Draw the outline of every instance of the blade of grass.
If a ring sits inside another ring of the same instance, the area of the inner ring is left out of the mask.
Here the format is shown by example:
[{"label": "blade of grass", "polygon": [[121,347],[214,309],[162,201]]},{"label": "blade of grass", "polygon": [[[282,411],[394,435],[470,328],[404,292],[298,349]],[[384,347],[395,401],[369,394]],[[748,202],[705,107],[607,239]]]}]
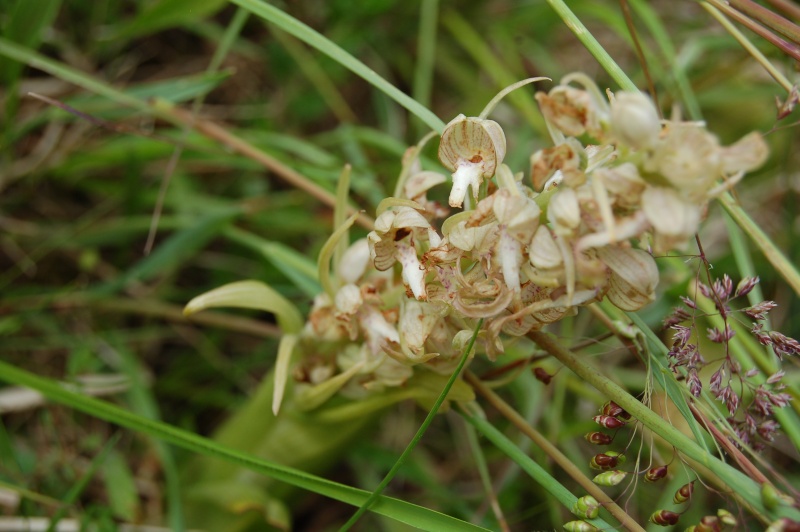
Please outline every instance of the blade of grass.
[{"label": "blade of grass", "polygon": [[357,116],[337,87],[313,55],[308,52],[295,38],[277,27],[273,27],[272,32],[274,37],[294,60],[304,75],[311,83],[340,122],[355,123],[359,121]]},{"label": "blade of grass", "polygon": [[767,259],[796,294],[800,295],[800,273],[795,266],[789,261],[760,227],[735,201],[731,195],[726,193],[718,198],[720,204],[736,223],[764,254]]},{"label": "blade of grass", "polygon": [[[123,427],[155,437],[196,453],[216,457],[249,469],[255,472],[351,505],[360,506],[372,495],[365,491],[309,474],[297,469],[290,468],[237,451],[198,435],[165,423],[145,418],[104,401],[81,395],[65,389],[55,382],[18,368],[0,360],[0,381],[26,386],[38,391],[51,400]],[[380,496],[372,507],[372,511],[418,528],[434,531],[487,530],[429,509],[389,497]]]},{"label": "blade of grass", "polygon": [[723,27],[726,31],[738,41],[741,45],[756,61],[760,63],[773,79],[783,87],[787,92],[791,92],[792,88],[792,84],[766,57],[739,29],[734,26],[722,12],[718,8],[724,9],[724,4],[715,1],[713,6],[707,2],[701,2],[701,6],[713,16]]},{"label": "blade of grass", "polygon": [[636,86],[594,37],[580,20],[570,9],[563,0],[547,0],[550,5],[568,27],[584,45],[606,71],[618,84],[625,91],[639,91]]},{"label": "blade of grass", "polygon": [[260,0],[230,0],[234,3],[248,10],[296,37],[310,46],[327,55],[380,90],[423,121],[432,129],[440,133],[444,130],[445,124],[428,109],[398,89],[360,61],[339,46],[305,24],[284,12]]},{"label": "blade of grass", "polygon": [[483,319],[480,319],[477,324],[470,340],[464,351],[456,368],[451,375],[419,429],[395,463],[378,486],[356,512],[339,530],[344,532],[350,529],[358,520],[376,501],[403,465],[423,436],[432,422],[455,382],[459,377],[473,348],[479,332],[483,324]]},{"label": "blade of grass", "polygon": [[[526,454],[513,442],[506,437],[496,428],[479,412],[470,411],[470,409],[463,408],[458,412],[480,433],[507,455],[522,469],[527,473],[543,488],[548,492],[570,511],[578,498]],[[609,530],[615,528],[602,519],[596,518],[585,520],[600,530]]]},{"label": "blade of grass", "polygon": [[474,427],[470,425],[465,425],[468,444],[471,454],[475,461],[475,465],[478,472],[485,495],[489,500],[490,505],[500,528],[501,532],[511,532],[501,508],[494,490],[491,477],[483,450],[478,440],[477,433]]}]

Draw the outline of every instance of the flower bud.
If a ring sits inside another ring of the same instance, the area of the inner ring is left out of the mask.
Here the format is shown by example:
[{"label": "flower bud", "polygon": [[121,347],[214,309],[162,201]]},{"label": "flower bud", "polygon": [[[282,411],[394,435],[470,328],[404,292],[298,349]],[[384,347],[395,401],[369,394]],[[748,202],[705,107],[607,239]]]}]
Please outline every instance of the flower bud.
[{"label": "flower bud", "polygon": [[571,510],[573,514],[584,519],[593,519],[597,517],[599,513],[600,504],[598,502],[594,497],[588,495],[579,498],[573,505]]},{"label": "flower bud", "polygon": [[675,492],[673,500],[674,504],[681,504],[689,500],[693,494],[694,486],[694,481],[693,481],[682,486]]},{"label": "flower bud", "polygon": [[652,302],[655,298],[655,288],[659,279],[659,272],[654,260],[649,253],[639,249],[608,246],[597,250],[599,258],[608,266],[612,273],[609,283],[609,288],[606,294],[610,302],[624,311],[635,311]]},{"label": "flower bud", "polygon": [[618,460],[614,457],[613,457],[600,453],[600,454],[593,456],[589,464],[592,469],[601,470],[610,470],[616,467]]},{"label": "flower bud", "polygon": [[571,521],[563,525],[564,530],[568,532],[593,532],[599,530],[589,523],[580,519],[575,521]]},{"label": "flower bud", "polygon": [[547,386],[551,382],[552,376],[547,371],[540,367],[534,367],[533,371],[535,378]]},{"label": "flower bud", "polygon": [[622,482],[628,474],[627,472],[619,470],[614,470],[605,472],[597,475],[593,478],[593,483],[603,486],[613,486],[618,484]]},{"label": "flower bud", "polygon": [[453,187],[450,194],[449,203],[451,207],[461,207],[467,192],[467,188],[471,186],[476,199],[482,179],[492,177],[505,156],[506,148],[506,140],[502,128],[494,121],[473,117],[467,117],[461,113],[447,125],[441,137],[438,156],[443,165],[453,173]]},{"label": "flower bud", "polygon": [[680,515],[674,512],[669,511],[665,510],[659,510],[650,515],[649,521],[656,525],[663,526],[669,526],[674,525],[679,521]]},{"label": "flower bud", "polygon": [[584,437],[586,440],[588,442],[595,445],[605,445],[609,444],[613,441],[612,437],[604,433],[600,432],[590,432],[592,433],[587,433]]},{"label": "flower bud", "polygon": [[621,407],[613,401],[609,401],[604,404],[601,410],[602,414],[620,418],[627,421],[631,419],[631,415]]},{"label": "flower bud", "polygon": [[620,92],[615,94],[610,106],[611,118],[611,128],[614,135],[619,141],[635,149],[648,149],[654,146],[658,140],[661,128],[659,115],[651,99],[642,92]]},{"label": "flower bud", "polygon": [[597,415],[592,418],[595,422],[606,428],[612,429],[616,429],[621,427],[625,425],[625,422],[614,417],[609,416],[605,415]]},{"label": "flower bud", "polygon": [[735,527],[737,525],[737,521],[732,514],[728,510],[722,509],[718,509],[717,514],[718,517],[721,522],[726,525]]},{"label": "flower bud", "polygon": [[657,466],[650,469],[645,473],[644,480],[647,482],[655,482],[664,478],[665,478],[668,472],[668,469],[666,465],[660,465],[662,466]]}]

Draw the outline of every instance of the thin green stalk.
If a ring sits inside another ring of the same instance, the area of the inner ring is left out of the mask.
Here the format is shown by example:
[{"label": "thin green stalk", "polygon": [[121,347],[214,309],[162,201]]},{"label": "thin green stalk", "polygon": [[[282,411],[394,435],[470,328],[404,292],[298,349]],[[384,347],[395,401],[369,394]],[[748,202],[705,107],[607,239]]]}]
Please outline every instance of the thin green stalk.
[{"label": "thin green stalk", "polygon": [[432,129],[440,133],[444,130],[445,124],[434,114],[428,109],[398,89],[360,61],[336,44],[297,19],[261,0],[230,0],[234,3],[248,10],[296,37],[310,46],[327,55],[380,90],[423,121]]},{"label": "thin green stalk", "polygon": [[761,5],[756,3],[751,0],[728,0],[732,6],[747,15],[785,36],[795,43],[800,43],[800,28],[789,20],[768,9]]},{"label": "thin green stalk", "polygon": [[479,332],[483,324],[483,319],[479,319],[471,338],[462,355],[458,365],[451,375],[419,429],[406,448],[378,486],[350,519],[340,528],[340,532],[348,531],[377,499],[385,489],[403,465],[425,433],[435,417],[453,385],[459,377],[473,348]]},{"label": "thin green stalk", "polygon": [[765,233],[735,201],[730,194],[724,194],[717,199],[730,216],[735,220],[737,224],[761,250],[767,259],[796,293],[800,296],[800,273],[797,269],[783,254]]},{"label": "thin green stalk", "polygon": [[723,27],[729,34],[733,36],[750,55],[765,68],[771,77],[783,87],[789,93],[792,89],[792,84],[766,57],[751,41],[722,14],[718,8],[724,9],[727,5],[715,1],[713,6],[707,2],[701,2],[702,7],[712,15]]},{"label": "thin green stalk", "polygon": [[[480,411],[476,412],[472,411],[479,409],[475,403],[471,409],[464,408],[460,409],[461,415],[485,437],[507,455],[538,483],[542,487],[570,511],[578,498],[526,454],[513,442],[504,435],[487,420]],[[601,530],[613,530],[613,526],[599,518],[585,520]]]},{"label": "thin green stalk", "polygon": [[556,12],[567,26],[584,45],[606,71],[619,85],[625,91],[639,91],[637,87],[594,37],[580,20],[570,9],[563,0],[547,0],[550,5]]},{"label": "thin green stalk", "polygon": [[[13,384],[25,386],[38,391],[51,400],[120,426],[155,437],[193,452],[224,460],[285,483],[355,506],[360,506],[372,495],[366,491],[328,480],[299,470],[255,457],[180,428],[135,414],[107,402],[69,391],[56,382],[21,369],[0,360],[0,380]],[[485,529],[446,515],[400,500],[381,495],[370,510],[416,527],[428,530],[481,530]]]},{"label": "thin green stalk", "polygon": [[529,332],[529,337],[545,350],[576,374],[627,411],[636,419],[677,449],[676,450],[707,468],[727,486],[735,487],[736,491],[757,515],[769,523],[780,517],[786,517],[796,520],[800,519],[800,510],[788,507],[780,507],[773,510],[766,508],[762,501],[759,486],[748,477],[703,449],[694,441],[606,377],[598,370],[588,364],[585,360],[559,345],[553,337],[539,331]]},{"label": "thin green stalk", "polygon": [[468,446],[475,461],[475,464],[485,493],[500,528],[504,532],[510,532],[507,521],[498,502],[492,483],[491,477],[486,460],[485,456],[479,442],[475,428],[470,425],[465,425]]}]

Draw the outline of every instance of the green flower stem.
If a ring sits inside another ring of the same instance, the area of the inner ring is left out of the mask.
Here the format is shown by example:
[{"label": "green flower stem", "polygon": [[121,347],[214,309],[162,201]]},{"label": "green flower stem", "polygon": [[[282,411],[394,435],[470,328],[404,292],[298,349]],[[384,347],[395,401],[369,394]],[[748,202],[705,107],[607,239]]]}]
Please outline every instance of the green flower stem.
[{"label": "green flower stem", "polygon": [[451,375],[419,429],[406,448],[379,485],[351,518],[340,528],[340,532],[344,532],[354,525],[358,520],[371,506],[385,489],[402,466],[429,427],[445,400],[453,385],[459,377],[473,348],[479,332],[483,324],[483,319],[479,319],[473,334],[461,357],[458,365]]},{"label": "green flower stem", "polygon": [[515,409],[489,388],[476,376],[467,371],[465,379],[476,391],[485,398],[505,417],[537,445],[572,478],[591,495],[596,499],[627,529],[633,531],[643,531],[644,529],[620,507],[597,485],[584,475],[582,471],[548,439],[532,427]]},{"label": "green flower stem", "polygon": [[786,517],[796,520],[800,519],[800,511],[794,508],[782,507],[771,511],[766,508],[761,499],[759,486],[748,477],[704,450],[695,442],[609,379],[579,356],[564,348],[551,336],[538,330],[528,334],[531,339],[576,374],[627,411],[635,418],[676,448],[676,450],[708,469],[726,485],[732,487],[752,509],[758,515],[770,522],[780,517]]},{"label": "green flower stem", "polygon": [[570,9],[563,0],[547,0],[550,5],[568,27],[584,45],[606,71],[619,85],[624,91],[640,91],[637,87],[594,37],[580,20]]},{"label": "green flower stem", "polygon": [[492,480],[483,450],[478,439],[477,432],[473,426],[465,424],[467,439],[470,451],[474,459],[484,491],[502,532],[510,532],[509,526],[501,508],[492,484]]},{"label": "green flower stem", "polygon": [[718,198],[719,202],[729,215],[735,220],[737,224],[763,252],[765,256],[786,282],[790,285],[797,295],[800,295],[800,274],[796,268],[783,254],[765,233],[735,201],[731,195],[726,193]]}]

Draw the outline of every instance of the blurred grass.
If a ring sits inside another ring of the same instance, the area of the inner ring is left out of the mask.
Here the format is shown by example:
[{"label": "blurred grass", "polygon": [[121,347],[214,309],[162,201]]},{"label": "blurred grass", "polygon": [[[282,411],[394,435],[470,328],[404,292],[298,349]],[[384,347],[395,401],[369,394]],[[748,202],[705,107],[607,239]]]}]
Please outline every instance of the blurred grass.
[{"label": "blurred grass", "polygon": [[[6,0],[0,10],[0,75],[2,95],[0,166],[0,348],[3,360],[57,379],[92,372],[126,372],[134,385],[130,394],[112,398],[125,409],[206,435],[239,406],[273,364],[278,342],[245,332],[166,320],[144,301],[181,306],[195,295],[226,283],[252,277],[268,283],[306,310],[318,288],[313,263],[333,228],[333,209],[286,184],[261,166],[153,110],[152,97],[185,105],[205,94],[200,113],[333,194],[343,164],[352,163],[351,201],[372,216],[379,201],[394,189],[405,147],[415,143],[425,128],[397,103],[327,56],[251,16],[233,37],[218,74],[207,73],[237,15],[237,7],[221,1],[77,2]],[[533,75],[557,79],[576,68],[616,90],[616,86],[546,3],[472,1],[455,12],[435,1],[318,2],[310,0],[279,5],[404,92],[412,94],[436,114],[425,121],[430,128],[462,112],[474,115],[504,85]],[[677,103],[691,119],[703,117],[726,144],[752,129],[769,130],[774,124],[774,97],[781,89],[695,4],[648,3],[631,0],[643,46],[664,110]],[[70,503],[68,514],[101,522],[109,493],[96,481],[74,502],[69,492],[103,446],[90,439],[108,429],[65,410],[49,407],[3,416],[0,443],[0,480],[32,493]],[[483,495],[465,443],[453,442],[457,431],[442,418],[435,421],[423,455],[392,494],[492,528],[497,522],[481,506]],[[741,184],[737,194],[745,208],[794,265],[800,263],[797,171],[800,154],[795,127],[770,133],[772,156],[767,167]],[[527,375],[507,392],[577,464],[591,452],[578,438],[591,427],[586,413],[595,410],[596,395],[562,371],[558,387],[544,387]],[[179,509],[162,503],[178,498],[174,469],[185,466],[189,456],[138,436],[126,436],[111,456],[124,456],[116,468],[148,483],[132,519],[181,528]],[[518,465],[484,445],[500,502],[513,529],[560,525],[557,512],[529,502],[553,500],[520,475]],[[617,2],[577,0],[568,5],[639,87],[646,87]],[[509,136],[508,164],[525,170],[530,152],[548,143],[529,87],[514,94],[493,113]],[[750,255],[766,298],[779,302],[771,325],[792,337],[800,335],[800,303],[762,254]],[[362,459],[361,444],[329,474],[341,482],[370,488],[392,466],[390,458]],[[713,207],[701,237],[718,272],[736,272],[719,208]],[[143,254],[151,217],[170,156],[177,145],[184,147],[168,187],[153,253]],[[348,512],[328,501],[329,518],[309,511],[309,500],[294,499],[298,529],[319,530],[344,522]],[[413,434],[423,413],[403,410],[407,421],[370,433],[378,450],[395,448]],[[112,124],[117,130],[102,129],[25,95],[38,92]],[[672,286],[644,318],[656,322],[684,291],[685,277],[673,270]],[[114,313],[90,303],[66,304],[68,298],[91,294],[141,301]],[[579,316],[555,332],[575,338],[596,335],[597,325]],[[29,515],[53,515],[53,509],[35,497],[25,497],[20,508]],[[643,522],[651,507],[640,504],[656,491],[640,489],[630,512]],[[620,374],[635,384],[644,369],[620,357]],[[587,356],[615,357],[616,343],[589,348]],[[788,64],[773,48],[754,41],[780,67]],[[423,152],[425,167],[438,168],[433,144]],[[394,528],[370,516],[362,527]],[[532,347],[523,343],[509,358],[526,356]],[[792,464],[790,456],[772,455],[779,464]],[[271,317],[253,313],[245,316],[270,321]]]}]

